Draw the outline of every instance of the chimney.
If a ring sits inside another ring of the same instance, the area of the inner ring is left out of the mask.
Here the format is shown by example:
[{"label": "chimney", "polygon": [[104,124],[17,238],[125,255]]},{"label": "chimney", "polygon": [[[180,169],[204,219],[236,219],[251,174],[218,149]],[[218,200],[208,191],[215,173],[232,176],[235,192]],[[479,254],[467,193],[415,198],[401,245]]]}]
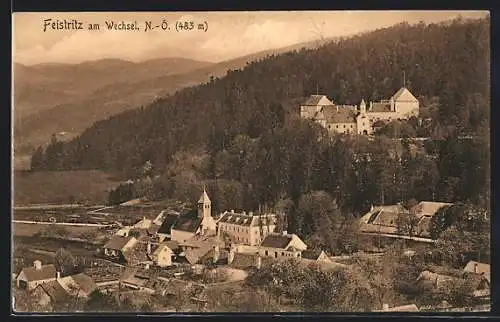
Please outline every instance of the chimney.
[{"label": "chimney", "polygon": [[478,265],[476,262],[474,265],[474,273],[478,273]]},{"label": "chimney", "polygon": [[374,103],[370,101],[369,108],[371,110],[372,110],[373,104]]},{"label": "chimney", "polygon": [[231,209],[231,213],[234,214],[234,209]]},{"label": "chimney", "polygon": [[217,246],[214,246],[214,255],[213,260],[214,264],[218,262],[220,255],[220,250],[219,245],[215,245]]},{"label": "chimney", "polygon": [[370,210],[370,212],[373,212],[374,208],[373,205],[371,205]]},{"label": "chimney", "polygon": [[337,104],[336,107],[336,111],[339,112],[339,108]]},{"label": "chimney", "polygon": [[61,274],[58,270],[56,273],[56,278],[58,281],[61,277],[60,274]]},{"label": "chimney", "polygon": [[42,268],[42,264],[41,261],[37,260],[36,259],[33,263],[34,266],[36,270],[40,270]]},{"label": "chimney", "polygon": [[149,270],[150,266],[150,264],[148,263],[145,264],[145,269],[148,270]]},{"label": "chimney", "polygon": [[261,268],[261,259],[260,255],[257,255],[256,260],[256,268],[259,269]]},{"label": "chimney", "polygon": [[388,311],[389,309],[389,305],[385,303],[383,305],[383,309],[382,307],[383,311]]}]

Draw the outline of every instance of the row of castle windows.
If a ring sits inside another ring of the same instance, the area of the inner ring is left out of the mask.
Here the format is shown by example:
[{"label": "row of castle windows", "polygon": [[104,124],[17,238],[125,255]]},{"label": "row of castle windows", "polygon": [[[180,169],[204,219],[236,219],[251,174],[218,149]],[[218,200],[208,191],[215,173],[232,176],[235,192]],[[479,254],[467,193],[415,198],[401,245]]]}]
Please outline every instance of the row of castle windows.
[{"label": "row of castle windows", "polygon": [[[338,123],[336,126],[335,124],[335,128],[338,129],[339,127]],[[330,125],[328,125],[328,127],[330,130],[332,126]],[[365,125],[364,121],[362,124],[363,128]],[[344,130],[346,127],[345,123],[343,126]],[[353,127],[352,123],[350,126],[351,130]],[[389,119],[390,121],[390,118]]]}]

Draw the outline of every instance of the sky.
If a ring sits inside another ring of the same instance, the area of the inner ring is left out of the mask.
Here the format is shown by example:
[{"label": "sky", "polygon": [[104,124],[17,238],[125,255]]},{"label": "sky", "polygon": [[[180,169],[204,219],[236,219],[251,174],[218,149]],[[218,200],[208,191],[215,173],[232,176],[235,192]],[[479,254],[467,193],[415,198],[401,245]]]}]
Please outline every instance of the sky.
[{"label": "sky", "polygon": [[[453,19],[459,16],[466,18],[480,18],[487,15],[488,11],[284,11],[261,11],[241,12],[136,12],[38,13],[13,13],[13,44],[12,49],[13,61],[27,65],[46,63],[79,63],[85,61],[111,58],[122,59],[137,62],[155,58],[180,57],[203,61],[218,62],[265,50],[289,46],[294,44],[341,36],[346,36],[362,32],[390,26],[405,21],[409,23],[425,22],[430,23]],[[54,30],[49,27],[44,31],[45,19],[52,19],[51,22],[75,19],[82,22],[83,30]],[[140,30],[128,31],[107,30],[105,22],[136,22]],[[209,26],[206,31],[193,30],[180,32],[175,31],[175,21],[194,22],[195,26],[201,23]],[[151,21],[152,26],[159,25],[155,30],[144,31],[146,21]],[[162,20],[168,21],[171,29],[166,32],[161,29]],[[88,30],[88,24],[99,24],[99,31]]]}]

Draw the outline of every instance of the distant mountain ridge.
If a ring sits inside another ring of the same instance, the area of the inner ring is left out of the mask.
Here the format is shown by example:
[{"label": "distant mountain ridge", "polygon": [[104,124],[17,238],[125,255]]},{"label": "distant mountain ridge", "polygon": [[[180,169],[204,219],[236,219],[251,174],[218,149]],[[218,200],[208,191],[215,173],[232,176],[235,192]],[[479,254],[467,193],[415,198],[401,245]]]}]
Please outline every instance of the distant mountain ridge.
[{"label": "distant mountain ridge", "polygon": [[[218,63],[201,62],[180,58],[162,58],[149,60],[138,63],[117,59],[107,59],[83,62],[79,64],[41,64],[30,66],[15,64],[14,78],[15,82],[15,146],[19,152],[29,151],[41,144],[48,142],[51,134],[64,131],[69,133],[71,138],[90,126],[94,122],[129,109],[136,108],[149,104],[157,98],[172,94],[183,88],[206,82],[212,77],[223,77],[228,70],[242,68],[248,63],[268,55],[306,48],[314,48],[335,40],[337,38],[314,41],[260,52]],[[66,82],[67,75],[75,75],[72,82]]]}]

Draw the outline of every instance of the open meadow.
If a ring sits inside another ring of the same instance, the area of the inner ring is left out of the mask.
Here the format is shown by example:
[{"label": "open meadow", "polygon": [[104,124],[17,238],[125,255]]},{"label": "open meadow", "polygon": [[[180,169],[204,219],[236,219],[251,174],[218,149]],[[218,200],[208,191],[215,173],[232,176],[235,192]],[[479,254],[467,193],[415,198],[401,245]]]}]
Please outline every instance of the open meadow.
[{"label": "open meadow", "polygon": [[106,203],[108,195],[108,191],[120,183],[112,179],[111,176],[101,171],[93,170],[84,170],[82,171],[45,171],[39,172],[19,171],[15,171],[13,180],[14,192],[13,200],[15,206],[31,204],[53,204],[84,203],[101,204]]}]

